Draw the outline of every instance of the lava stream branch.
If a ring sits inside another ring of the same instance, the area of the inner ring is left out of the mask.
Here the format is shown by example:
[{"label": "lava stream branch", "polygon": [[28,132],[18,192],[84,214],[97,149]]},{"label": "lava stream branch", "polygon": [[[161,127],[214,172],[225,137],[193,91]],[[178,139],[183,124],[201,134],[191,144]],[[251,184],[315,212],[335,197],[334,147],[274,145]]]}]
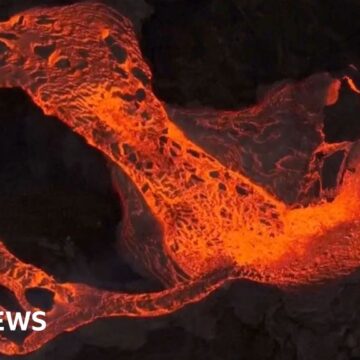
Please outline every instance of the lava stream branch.
[{"label": "lava stream branch", "polygon": [[[136,317],[150,317],[167,315],[191,303],[199,301],[227,282],[240,276],[232,268],[219,270],[215,273],[209,274],[202,279],[185,283],[173,288],[155,293],[133,294],[124,294],[101,290],[80,284],[68,283],[59,284],[49,275],[34,266],[22,262],[9,252],[1,242],[0,247],[1,260],[0,277],[2,285],[6,285],[19,299],[25,299],[24,294],[26,289],[34,286],[44,288],[54,292],[54,306],[46,315],[47,327],[45,332],[32,332],[22,344],[17,344],[4,337],[0,338],[0,352],[7,355],[17,355],[32,352],[40,348],[46,343],[62,333],[72,331],[99,318],[119,316]],[[37,310],[24,300],[21,304],[28,311]]]}]

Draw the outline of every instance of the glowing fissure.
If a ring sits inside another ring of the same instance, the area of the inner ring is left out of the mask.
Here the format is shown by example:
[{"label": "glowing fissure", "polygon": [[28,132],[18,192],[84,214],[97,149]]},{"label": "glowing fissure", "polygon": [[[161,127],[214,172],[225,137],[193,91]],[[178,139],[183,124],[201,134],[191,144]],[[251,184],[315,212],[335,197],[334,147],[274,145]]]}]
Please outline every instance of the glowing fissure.
[{"label": "glowing fissure", "polygon": [[[36,350],[62,332],[73,330],[100,317],[121,316],[157,316],[170,313],[188,304],[202,299],[225,282],[240,277],[284,286],[337,277],[348,273],[360,264],[359,238],[360,178],[359,144],[355,142],[328,144],[324,141],[321,122],[312,122],[315,110],[310,110],[304,115],[318,135],[306,166],[303,188],[310,187],[319,176],[315,155],[320,152],[325,156],[341,149],[347,155],[347,161],[333,194],[333,201],[327,201],[325,193],[305,206],[290,206],[276,196],[276,191],[253,180],[215,154],[211,154],[190,138],[169,116],[151,89],[151,72],[142,57],[130,21],[101,4],[83,3],[72,6],[29,10],[0,23],[0,87],[21,87],[47,115],[56,116],[103,153],[123,172],[114,171],[114,183],[128,207],[121,242],[134,261],[139,261],[148,274],[161,279],[167,289],[158,293],[140,294],[116,293],[92,288],[81,284],[57,283],[54,278],[36,267],[21,262],[1,244],[0,283],[13,291],[24,310],[32,310],[24,295],[26,288],[41,287],[54,292],[54,308],[47,313],[47,330],[41,333],[33,332],[20,345],[1,337],[0,352],[7,354],[22,354]],[[251,115],[256,129],[256,120],[269,103],[276,103],[279,113],[290,106],[286,95],[308,85],[305,80],[298,89],[295,84],[274,91],[260,104],[244,111],[216,113],[211,125],[220,131],[229,126],[228,118],[240,125],[245,117]],[[317,78],[323,91],[318,97],[316,106],[321,109],[337,103],[340,81],[324,74]],[[141,220],[141,212],[152,215],[158,226],[158,232],[141,239],[136,236],[136,222]],[[351,78],[346,79],[356,94],[357,88]],[[276,113],[266,115],[273,119],[280,115]]]}]

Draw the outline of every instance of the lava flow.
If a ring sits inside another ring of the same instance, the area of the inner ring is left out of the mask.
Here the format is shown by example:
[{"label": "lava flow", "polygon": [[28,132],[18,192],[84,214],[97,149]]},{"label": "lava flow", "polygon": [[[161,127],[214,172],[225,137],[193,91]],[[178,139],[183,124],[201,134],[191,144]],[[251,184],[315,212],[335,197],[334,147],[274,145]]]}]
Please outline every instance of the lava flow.
[{"label": "lava flow", "polygon": [[[46,288],[54,293],[54,306],[47,314],[47,329],[43,332],[32,332],[21,345],[1,337],[0,352],[6,354],[23,354],[36,350],[62,332],[73,330],[100,317],[123,316],[159,316],[175,311],[189,303],[199,301],[227,281],[240,277],[281,286],[297,285],[346,275],[360,265],[360,142],[347,140],[328,142],[324,133],[324,109],[336,106],[343,86],[357,96],[359,91],[351,77],[333,78],[327,74],[321,74],[297,84],[275,87],[258,106],[236,112],[186,112],[187,120],[176,120],[171,114],[152,92],[150,71],[143,59],[131,24],[128,20],[104,5],[93,3],[82,3],[65,7],[37,8],[19,14],[0,24],[0,87],[21,87],[46,114],[55,116],[107,156],[114,165],[114,183],[127,209],[119,245],[133,264],[147,274],[161,280],[167,289],[156,293],[128,294],[105,291],[80,284],[60,283],[40,269],[19,260],[1,244],[0,283],[13,291],[24,310],[32,309],[24,294],[26,289],[33,287]],[[344,156],[333,188],[324,186],[321,174],[325,160],[338,152]],[[296,133],[304,134],[299,140],[291,138]],[[192,127],[197,121],[199,136]],[[229,134],[228,143],[221,134]],[[281,140],[290,140],[282,147]],[[208,134],[208,142],[204,141],[204,134]]]}]

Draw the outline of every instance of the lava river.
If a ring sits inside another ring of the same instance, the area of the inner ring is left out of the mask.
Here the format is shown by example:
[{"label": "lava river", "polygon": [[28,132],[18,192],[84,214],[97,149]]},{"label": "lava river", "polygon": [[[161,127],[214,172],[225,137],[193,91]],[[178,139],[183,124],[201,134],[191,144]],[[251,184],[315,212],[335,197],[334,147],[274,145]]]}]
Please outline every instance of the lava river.
[{"label": "lava river", "polygon": [[[312,282],[335,278],[348,274],[360,265],[360,143],[355,139],[328,140],[324,130],[325,114],[335,109],[344,92],[359,102],[359,91],[352,75],[332,76],[326,73],[315,75],[299,83],[278,85],[268,92],[258,105],[238,111],[185,110],[170,108],[157,99],[151,88],[151,73],[141,54],[131,22],[108,7],[95,3],[83,3],[64,7],[30,9],[0,23],[0,87],[21,87],[47,115],[55,116],[104,154],[112,164],[114,185],[127,209],[118,245],[132,263],[148,276],[161,279],[165,290],[155,293],[133,294],[111,292],[73,283],[60,283],[37,267],[21,262],[1,244],[0,283],[13,292],[24,310],[33,310],[24,295],[26,289],[33,287],[46,288],[54,293],[54,306],[47,314],[47,329],[43,332],[32,332],[20,345],[4,337],[0,338],[0,352],[4,354],[22,354],[34,351],[61,333],[73,330],[98,318],[117,316],[145,317],[165,315],[193,302],[197,302],[228,281],[243,278],[284,287],[302,285]],[[333,185],[329,186],[322,175],[326,160],[341,154],[341,162]]]}]

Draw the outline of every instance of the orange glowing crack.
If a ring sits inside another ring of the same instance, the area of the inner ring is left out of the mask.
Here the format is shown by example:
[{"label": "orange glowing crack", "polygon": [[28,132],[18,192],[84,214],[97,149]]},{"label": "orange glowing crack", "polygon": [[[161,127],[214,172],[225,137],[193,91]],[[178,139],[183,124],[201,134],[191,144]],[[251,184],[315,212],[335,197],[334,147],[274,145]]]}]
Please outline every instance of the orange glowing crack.
[{"label": "orange glowing crack", "polygon": [[356,85],[353,80],[349,76],[345,76],[344,78],[348,83],[351,89],[356,93],[360,94],[360,90]]},{"label": "orange glowing crack", "polygon": [[[19,345],[1,337],[0,352],[7,354],[23,354],[36,350],[62,332],[73,330],[100,317],[121,316],[158,316],[173,312],[187,304],[201,300],[225,282],[239,277],[284,286],[335,277],[348,273],[360,264],[359,242],[360,176],[359,146],[355,143],[325,144],[320,124],[315,124],[320,143],[312,150],[330,154],[340,148],[349,156],[347,169],[338,184],[333,202],[322,197],[306,206],[291,207],[275,196],[273,192],[205,150],[188,136],[170,117],[152,91],[150,70],[143,60],[131,22],[103,4],[83,3],[70,6],[29,10],[0,23],[0,43],[0,87],[21,87],[46,114],[56,116],[115,163],[114,182],[123,200],[128,206],[121,244],[143,267],[149,275],[159,278],[167,288],[162,292],[136,295],[105,291],[78,284],[61,284],[40,269],[22,262],[1,245],[0,283],[13,291],[24,309],[31,309],[23,294],[28,287],[44,287],[54,292],[54,307],[47,315],[48,328],[42,333],[33,332]],[[253,128],[257,127],[256,119],[272,100],[281,110],[288,106],[287,94],[301,90],[305,83],[299,87],[291,85],[278,90],[260,104],[247,110],[247,115],[254,117]],[[320,108],[337,103],[340,83],[324,74],[325,90],[318,102]],[[137,223],[145,213],[155,218],[158,232],[141,239],[136,234]],[[240,126],[245,115],[244,110],[230,114],[225,112],[214,119],[214,128],[221,130],[228,126],[225,117],[229,116]],[[312,182],[316,175],[314,159],[310,157],[308,183]],[[360,92],[349,77],[347,81],[355,93]],[[285,169],[286,160],[278,162],[278,171]],[[275,119],[278,114],[268,114],[266,118]],[[306,116],[309,122],[314,115],[310,111]]]}]

